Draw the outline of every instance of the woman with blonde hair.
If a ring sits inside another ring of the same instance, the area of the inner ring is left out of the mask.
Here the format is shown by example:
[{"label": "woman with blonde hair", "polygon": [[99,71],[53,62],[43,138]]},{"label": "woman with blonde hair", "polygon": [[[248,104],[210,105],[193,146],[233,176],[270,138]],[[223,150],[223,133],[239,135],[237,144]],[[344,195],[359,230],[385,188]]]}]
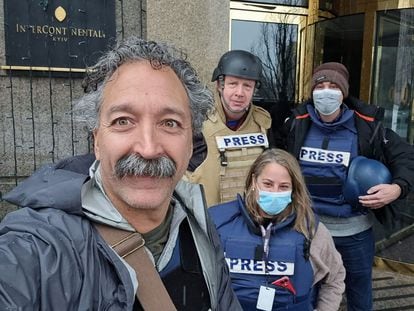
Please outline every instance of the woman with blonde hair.
[{"label": "woman with blonde hair", "polygon": [[311,201],[297,160],[291,154],[279,149],[267,149],[257,158],[251,167],[246,180],[244,199],[239,194],[235,200],[212,207],[209,211],[219,233],[231,275],[233,287],[244,310],[314,310],[331,311],[338,310],[344,290],[345,272],[340,255],[336,250],[332,238],[324,225],[318,222],[311,209]]}]

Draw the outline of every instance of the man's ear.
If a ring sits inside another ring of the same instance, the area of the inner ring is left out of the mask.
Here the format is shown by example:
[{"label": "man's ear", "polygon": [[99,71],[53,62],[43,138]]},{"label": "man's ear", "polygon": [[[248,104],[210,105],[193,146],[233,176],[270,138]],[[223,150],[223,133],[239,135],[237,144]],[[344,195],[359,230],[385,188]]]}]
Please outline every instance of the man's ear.
[{"label": "man's ear", "polygon": [[219,77],[216,82],[218,83],[216,85],[217,89],[221,90],[224,89],[225,80],[225,76],[223,75],[219,76]]}]

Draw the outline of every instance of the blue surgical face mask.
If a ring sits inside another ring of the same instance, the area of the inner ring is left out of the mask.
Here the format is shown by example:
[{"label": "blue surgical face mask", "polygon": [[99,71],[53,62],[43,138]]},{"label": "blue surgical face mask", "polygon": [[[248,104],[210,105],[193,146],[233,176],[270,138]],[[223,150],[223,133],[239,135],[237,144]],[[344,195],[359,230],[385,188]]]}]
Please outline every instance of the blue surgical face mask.
[{"label": "blue surgical face mask", "polygon": [[316,109],[320,114],[329,116],[339,109],[339,108],[342,103],[341,96],[342,98],[342,93],[340,90],[332,89],[319,89],[313,91],[313,101]]},{"label": "blue surgical face mask", "polygon": [[291,201],[291,197],[292,191],[276,192],[270,192],[259,190],[259,195],[257,201],[259,206],[266,214],[274,216],[279,214],[286,209],[286,208]]}]

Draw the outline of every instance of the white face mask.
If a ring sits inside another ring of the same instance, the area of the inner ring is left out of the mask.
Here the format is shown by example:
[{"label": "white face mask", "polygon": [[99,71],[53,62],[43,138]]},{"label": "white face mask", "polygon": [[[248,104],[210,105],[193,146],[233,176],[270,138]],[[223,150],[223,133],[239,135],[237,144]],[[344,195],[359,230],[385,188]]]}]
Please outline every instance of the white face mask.
[{"label": "white face mask", "polygon": [[322,89],[318,90],[313,90],[313,101],[316,109],[320,114],[329,116],[339,109],[339,108],[342,103],[341,96],[342,98],[342,93],[340,90],[332,89]]}]

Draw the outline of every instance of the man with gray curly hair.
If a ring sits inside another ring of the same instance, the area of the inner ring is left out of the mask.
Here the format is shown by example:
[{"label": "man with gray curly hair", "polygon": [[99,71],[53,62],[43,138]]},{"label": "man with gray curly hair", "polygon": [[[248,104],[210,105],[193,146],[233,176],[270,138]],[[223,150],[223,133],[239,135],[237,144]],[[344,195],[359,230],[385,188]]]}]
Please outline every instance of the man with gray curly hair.
[{"label": "man with gray curly hair", "polygon": [[[214,105],[211,92],[204,86],[182,52],[168,45],[132,37],[117,43],[115,47],[103,55],[94,67],[89,70],[83,85],[86,93],[75,106],[74,113],[76,119],[87,123],[94,136],[94,155],[72,157],[57,164],[45,166],[19,185],[3,198],[23,208],[6,216],[0,226],[0,309],[39,310],[132,310],[152,309],[146,299],[141,299],[140,291],[149,280],[143,279],[129,263],[127,255],[121,258],[103,237],[102,228],[116,228],[129,233],[140,233],[145,241],[145,250],[159,275],[172,303],[159,309],[198,310],[239,310],[240,306],[232,291],[228,271],[214,226],[206,215],[205,199],[199,185],[187,183],[181,180],[191,157],[193,135],[201,132],[202,123]],[[151,299],[156,302],[160,287],[155,287]]]}]

